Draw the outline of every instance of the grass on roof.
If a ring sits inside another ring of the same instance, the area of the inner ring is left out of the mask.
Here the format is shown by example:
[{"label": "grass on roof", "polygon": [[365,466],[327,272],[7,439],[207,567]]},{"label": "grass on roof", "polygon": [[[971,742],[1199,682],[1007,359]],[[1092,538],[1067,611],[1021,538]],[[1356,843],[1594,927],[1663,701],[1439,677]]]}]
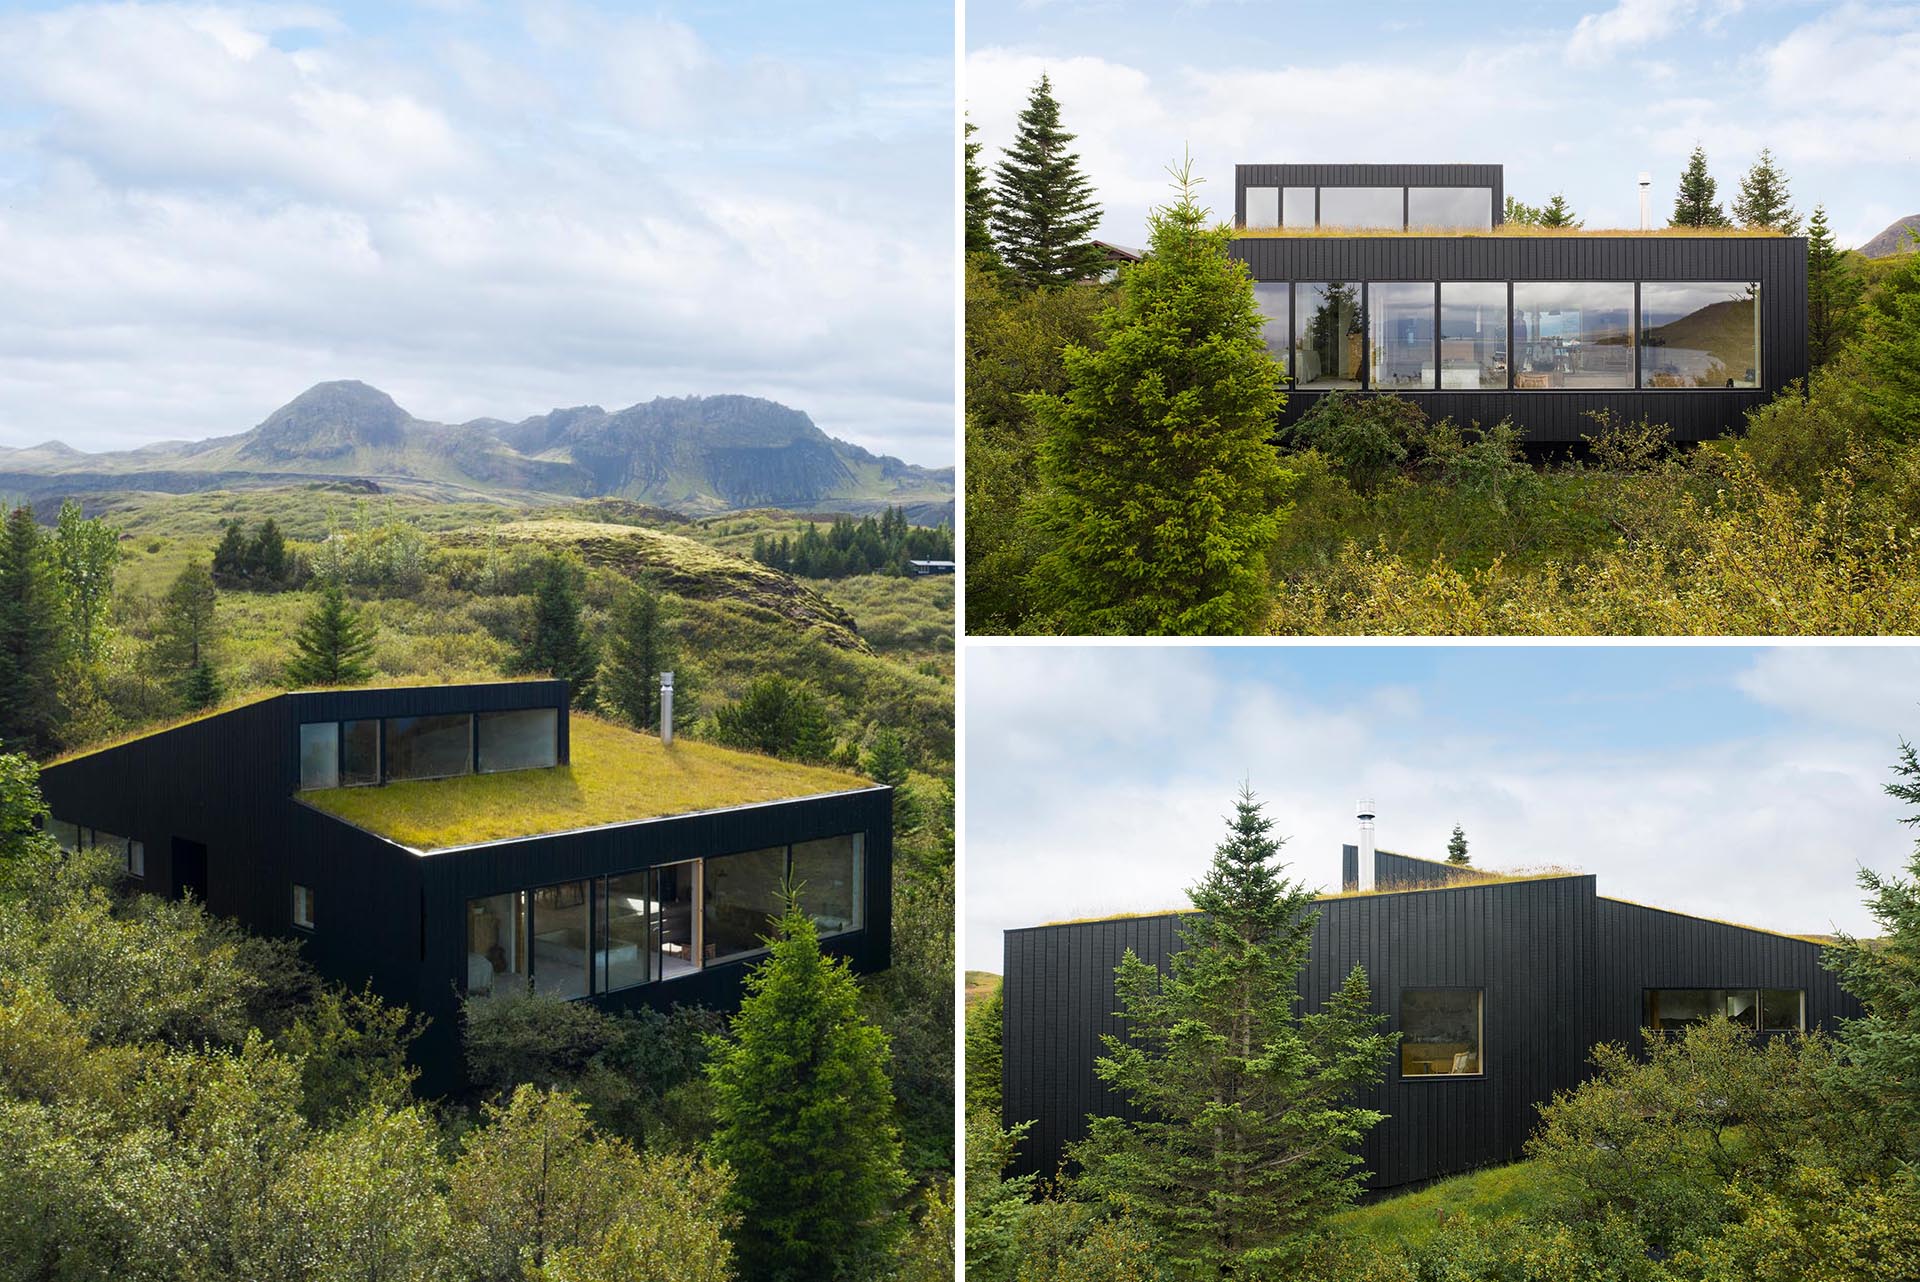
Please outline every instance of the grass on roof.
[{"label": "grass on roof", "polygon": [[301,798],[319,809],[417,850],[429,850],[668,815],[870,787],[868,780],[840,770],[804,765],[682,738],[667,748],[655,737],[577,713],[571,717],[569,766],[301,793]]},{"label": "grass on roof", "polygon": [[1235,228],[1233,234],[1236,239],[1386,238],[1425,237],[1470,238],[1781,238],[1785,233],[1766,228],[1665,227],[1650,229],[1549,227],[1507,223],[1491,228],[1468,229],[1428,227],[1382,229],[1338,226]]}]

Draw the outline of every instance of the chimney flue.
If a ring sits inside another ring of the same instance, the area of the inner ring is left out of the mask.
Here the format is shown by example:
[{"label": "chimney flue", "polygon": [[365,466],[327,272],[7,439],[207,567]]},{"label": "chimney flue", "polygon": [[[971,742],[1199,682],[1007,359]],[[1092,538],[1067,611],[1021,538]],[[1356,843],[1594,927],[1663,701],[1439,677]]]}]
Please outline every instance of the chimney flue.
[{"label": "chimney flue", "polygon": [[660,735],[663,745],[671,745],[673,741],[673,714],[674,674],[670,671],[664,671],[660,678]]},{"label": "chimney flue", "polygon": [[1640,230],[1651,230],[1651,214],[1650,189],[1652,178],[1650,172],[1641,171],[1638,176],[1640,220]]},{"label": "chimney flue", "polygon": [[1356,807],[1359,824],[1358,863],[1358,875],[1357,888],[1362,891],[1375,890],[1375,820],[1376,814],[1372,798],[1360,800]]}]

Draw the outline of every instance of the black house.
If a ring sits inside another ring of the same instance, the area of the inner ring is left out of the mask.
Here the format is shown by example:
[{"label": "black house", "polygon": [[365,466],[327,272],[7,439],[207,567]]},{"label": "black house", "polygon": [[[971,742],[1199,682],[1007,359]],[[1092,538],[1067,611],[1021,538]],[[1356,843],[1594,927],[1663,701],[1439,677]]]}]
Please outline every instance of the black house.
[{"label": "black house", "polygon": [[1504,225],[1503,176],[1498,165],[1237,165],[1233,257],[1249,265],[1266,322],[1266,344],[1285,371],[1289,395],[1282,423],[1293,422],[1331,390],[1383,391],[1414,398],[1431,417],[1487,425],[1509,418],[1534,443],[1570,443],[1595,432],[1594,411],[1671,426],[1675,440],[1705,440],[1741,426],[1744,413],[1806,374],[1806,240],[1775,235],[1570,231]]},{"label": "black house", "polygon": [[[1507,878],[1385,852],[1369,852],[1373,877],[1362,887],[1359,851],[1346,846],[1343,895],[1323,897],[1299,994],[1304,1010],[1319,1009],[1357,963],[1366,969],[1375,1008],[1402,1037],[1397,1060],[1363,1102],[1389,1115],[1365,1141],[1363,1155],[1372,1190],[1389,1189],[1518,1158],[1537,1121],[1536,1106],[1585,1079],[1590,1047],[1605,1040],[1643,1048],[1643,1028],[1671,1029],[1721,1013],[1751,1024],[1759,1035],[1833,1025],[1861,1010],[1821,966],[1819,942],[1600,897],[1592,875],[1554,874]],[[1052,1173],[1070,1142],[1084,1137],[1088,1115],[1126,1115],[1126,1105],[1094,1075],[1103,1034],[1120,1035],[1113,972],[1127,948],[1162,970],[1177,942],[1178,913],[1008,930],[1004,964],[1004,1122],[1035,1122],[1016,1158],[1023,1170]]]},{"label": "black house", "polygon": [[304,954],[326,977],[375,990],[433,1020],[417,1049],[425,1090],[444,1091],[459,1081],[458,999],[522,985],[611,1007],[683,1004],[734,1007],[791,876],[828,949],[867,972],[890,961],[891,790],[843,773],[685,741],[673,744],[592,718],[571,717],[565,681],[522,682],[284,693],[45,766],[40,777],[56,837],[68,848],[109,846],[123,855],[133,885],[155,894],[195,897],[260,934],[301,937]]}]

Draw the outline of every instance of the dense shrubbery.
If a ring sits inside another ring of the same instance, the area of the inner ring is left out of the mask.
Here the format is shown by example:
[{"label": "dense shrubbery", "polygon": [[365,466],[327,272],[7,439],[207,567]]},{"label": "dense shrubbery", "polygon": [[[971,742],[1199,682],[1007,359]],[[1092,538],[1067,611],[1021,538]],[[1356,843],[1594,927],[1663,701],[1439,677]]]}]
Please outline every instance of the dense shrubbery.
[{"label": "dense shrubbery", "polygon": [[953,535],[949,527],[920,527],[909,525],[902,510],[890,506],[878,521],[871,517],[836,516],[824,536],[811,521],[797,539],[785,535],[756,537],[752,550],[753,559],[770,567],[804,577],[832,579],[874,573],[907,574],[912,560],[953,560]]}]

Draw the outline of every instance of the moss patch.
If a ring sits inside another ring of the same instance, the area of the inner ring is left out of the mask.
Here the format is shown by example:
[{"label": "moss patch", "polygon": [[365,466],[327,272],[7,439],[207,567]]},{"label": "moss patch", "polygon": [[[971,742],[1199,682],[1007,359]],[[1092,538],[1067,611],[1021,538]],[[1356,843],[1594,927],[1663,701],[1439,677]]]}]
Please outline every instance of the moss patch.
[{"label": "moss patch", "polygon": [[1418,1246],[1434,1236],[1446,1222],[1466,1216],[1480,1221],[1539,1210],[1544,1200],[1538,1170],[1524,1161],[1441,1180],[1412,1193],[1387,1198],[1331,1216],[1330,1225],[1338,1231],[1366,1241],[1377,1247]]},{"label": "moss patch", "polygon": [[668,749],[654,737],[575,712],[571,718],[571,764],[565,767],[309,792],[300,797],[321,810],[410,847],[425,850],[588,827],[638,819],[871,787],[871,782],[844,771],[799,764],[680,738]]}]

